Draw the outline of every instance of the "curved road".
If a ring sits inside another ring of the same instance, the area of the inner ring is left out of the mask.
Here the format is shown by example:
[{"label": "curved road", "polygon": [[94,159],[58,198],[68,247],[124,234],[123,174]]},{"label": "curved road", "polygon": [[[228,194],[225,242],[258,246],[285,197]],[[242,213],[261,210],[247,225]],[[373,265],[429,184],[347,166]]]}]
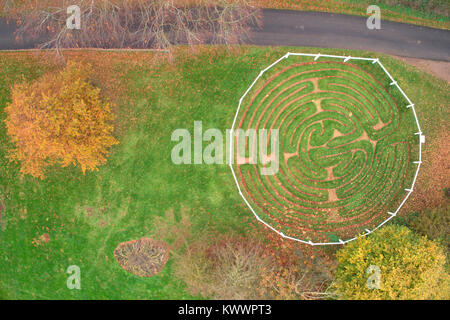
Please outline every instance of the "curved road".
[{"label": "curved road", "polygon": [[[269,46],[304,46],[364,50],[378,52],[407,57],[450,62],[450,31],[387,21],[381,21],[381,30],[369,30],[366,26],[366,18],[354,16],[328,13],[263,9],[263,28],[252,30],[252,36],[249,44]],[[23,49],[35,47],[32,43],[19,45],[14,43],[14,26],[8,25],[0,19],[0,49]]]},{"label": "curved road", "polygon": [[253,31],[252,43],[259,45],[268,45],[305,46],[362,50],[378,52],[407,57],[433,60],[450,61],[450,31],[388,21],[381,21],[381,30],[369,30],[366,26],[366,17],[316,12],[308,12],[281,10],[263,10],[263,29]]}]

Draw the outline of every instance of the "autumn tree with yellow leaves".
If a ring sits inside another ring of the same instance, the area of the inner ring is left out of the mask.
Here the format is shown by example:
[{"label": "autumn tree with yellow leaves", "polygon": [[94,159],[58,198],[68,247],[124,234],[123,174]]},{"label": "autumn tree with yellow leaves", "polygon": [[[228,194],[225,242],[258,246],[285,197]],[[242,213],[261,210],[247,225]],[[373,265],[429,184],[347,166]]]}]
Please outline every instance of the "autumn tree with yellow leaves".
[{"label": "autumn tree with yellow leaves", "polygon": [[420,236],[403,226],[391,225],[378,230],[369,236],[360,238],[345,245],[337,254],[338,265],[335,275],[336,279],[335,286],[341,298],[348,299],[365,300],[369,299],[394,300],[448,299],[450,291],[450,277],[446,269],[446,253],[439,243]]},{"label": "autumn tree with yellow leaves", "polygon": [[12,88],[11,101],[6,108],[7,117],[5,121],[8,134],[16,146],[10,153],[10,159],[21,163],[21,172],[36,177],[44,178],[44,169],[55,164],[59,164],[64,167],[71,165],[80,166],[82,171],[96,170],[99,166],[105,163],[109,148],[118,143],[112,135],[113,131],[111,103],[102,99],[100,93],[100,89],[95,86],[88,80],[92,71],[91,66],[70,61],[65,68],[58,73],[49,73],[33,82],[25,82],[17,84]]}]

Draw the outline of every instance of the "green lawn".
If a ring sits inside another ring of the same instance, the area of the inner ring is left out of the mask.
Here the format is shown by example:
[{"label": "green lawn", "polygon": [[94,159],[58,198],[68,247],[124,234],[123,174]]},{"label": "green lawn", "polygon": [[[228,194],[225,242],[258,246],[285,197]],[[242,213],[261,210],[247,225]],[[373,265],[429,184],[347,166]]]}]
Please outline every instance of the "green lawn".
[{"label": "green lawn", "polygon": [[[203,120],[203,128],[217,128],[223,131],[231,126],[239,99],[261,70],[287,52],[318,52],[310,48],[263,48],[246,47],[229,52],[222,48],[176,55],[174,64],[146,62],[132,64],[123,60],[112,61],[114,71],[106,77],[126,86],[125,96],[118,99],[118,137],[120,144],[114,147],[107,164],[98,171],[83,176],[79,168],[53,168],[43,181],[19,175],[19,167],[6,159],[7,151],[11,146],[5,130],[3,109],[9,100],[10,85],[24,77],[30,80],[53,68],[38,61],[27,53],[0,53],[0,197],[4,198],[5,207],[0,225],[0,299],[174,299],[193,298],[185,292],[183,283],[173,278],[172,258],[160,274],[151,278],[139,278],[121,269],[113,256],[113,251],[120,242],[152,235],[157,229],[154,219],[173,211],[178,219],[183,211],[189,216],[194,236],[211,228],[223,233],[231,231],[246,232],[246,220],[250,215],[238,193],[229,169],[226,165],[174,165],[170,158],[171,150],[175,143],[171,141],[171,133],[178,128],[186,128],[192,132],[194,120]],[[445,111],[448,106],[448,84],[390,57],[372,53],[344,50],[320,49],[321,53],[358,56],[379,57],[416,106],[423,130],[429,140],[434,138],[446,123]],[[78,265],[81,269],[81,290],[69,290],[66,286],[66,270],[69,265]],[[49,234],[50,241],[36,245],[33,241],[45,233]],[[107,53],[95,53],[96,57],[104,55],[108,61]],[[93,52],[87,52],[84,57],[89,60]],[[102,58],[93,61],[101,66]]]}]

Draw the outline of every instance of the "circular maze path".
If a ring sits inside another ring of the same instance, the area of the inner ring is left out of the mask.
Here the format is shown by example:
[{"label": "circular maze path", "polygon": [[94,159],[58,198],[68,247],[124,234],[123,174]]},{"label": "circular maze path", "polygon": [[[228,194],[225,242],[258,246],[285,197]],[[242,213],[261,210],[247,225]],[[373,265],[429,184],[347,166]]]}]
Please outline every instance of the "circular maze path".
[{"label": "circular maze path", "polygon": [[[412,112],[406,108],[406,101],[396,88],[390,85],[387,76],[370,61],[345,62],[321,58],[319,62],[309,58],[294,57],[283,60],[267,71],[257,80],[242,100],[235,122],[234,131],[255,129],[258,134],[253,136],[237,133],[234,139],[235,163],[232,168],[242,193],[252,210],[264,223],[283,235],[303,241],[317,243],[327,243],[345,240],[374,229],[390,216],[389,210],[395,211],[411,185],[415,171],[412,161],[417,160],[416,151],[418,140],[414,133],[417,129]],[[261,140],[259,135],[260,129],[265,129],[271,135],[278,129],[278,156],[272,151],[270,139]],[[261,169],[278,158],[278,170],[272,174],[263,174]],[[265,144],[269,154],[261,155],[260,143]],[[258,149],[255,157],[253,152],[256,145]]]}]

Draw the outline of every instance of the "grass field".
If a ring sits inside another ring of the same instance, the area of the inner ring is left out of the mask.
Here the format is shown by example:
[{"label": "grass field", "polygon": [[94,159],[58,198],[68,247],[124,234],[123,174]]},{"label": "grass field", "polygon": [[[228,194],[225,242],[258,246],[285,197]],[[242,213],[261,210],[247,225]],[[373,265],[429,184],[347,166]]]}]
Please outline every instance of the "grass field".
[{"label": "grass field", "polygon": [[[288,51],[317,53],[315,48],[263,48],[245,47],[228,51],[220,47],[199,49],[195,54],[180,48],[170,63],[150,52],[73,51],[65,55],[67,59],[89,61],[96,67],[98,82],[108,96],[117,103],[116,114],[116,136],[121,143],[114,147],[107,164],[98,171],[83,176],[79,168],[55,168],[48,172],[46,181],[20,176],[18,164],[9,163],[6,156],[11,145],[6,133],[4,107],[10,100],[10,87],[15,81],[36,79],[45,72],[57,69],[57,65],[37,59],[33,53],[21,52],[0,53],[0,196],[4,203],[0,224],[0,298],[15,299],[172,299],[196,298],[186,293],[182,282],[173,277],[173,254],[160,274],[150,278],[140,278],[124,271],[114,259],[113,252],[119,243],[145,236],[154,237],[167,223],[172,212],[178,221],[182,215],[189,217],[193,236],[212,229],[219,233],[239,232],[246,233],[250,213],[238,193],[229,169],[226,165],[174,165],[170,158],[171,150],[175,143],[171,141],[171,133],[178,128],[186,128],[192,132],[194,120],[201,120],[204,128],[217,128],[223,131],[231,126],[239,98],[262,69]],[[443,130],[448,130],[448,99],[449,85],[390,57],[372,53],[344,50],[321,49],[321,53],[373,57],[378,56],[416,106],[427,141],[438,140]],[[69,290],[66,286],[66,268],[72,264],[81,267],[81,290]],[[417,185],[431,178],[435,171],[426,168]]]}]

